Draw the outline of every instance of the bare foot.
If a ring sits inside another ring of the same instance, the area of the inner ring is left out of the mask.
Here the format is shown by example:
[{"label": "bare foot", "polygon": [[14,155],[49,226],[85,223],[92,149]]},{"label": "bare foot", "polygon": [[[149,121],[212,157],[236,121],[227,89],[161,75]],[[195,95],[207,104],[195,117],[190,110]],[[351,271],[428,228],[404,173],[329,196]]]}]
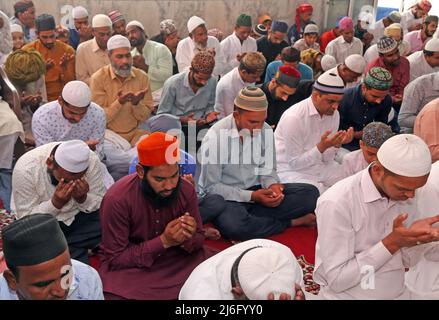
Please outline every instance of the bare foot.
[{"label": "bare foot", "polygon": [[220,233],[217,229],[210,227],[204,229],[204,234],[207,239],[212,240],[219,240],[221,238],[221,234]]},{"label": "bare foot", "polygon": [[317,225],[316,221],[316,217],[314,213],[310,213],[300,218],[292,220],[291,222],[291,226],[294,227],[302,226],[309,227],[316,227]]}]

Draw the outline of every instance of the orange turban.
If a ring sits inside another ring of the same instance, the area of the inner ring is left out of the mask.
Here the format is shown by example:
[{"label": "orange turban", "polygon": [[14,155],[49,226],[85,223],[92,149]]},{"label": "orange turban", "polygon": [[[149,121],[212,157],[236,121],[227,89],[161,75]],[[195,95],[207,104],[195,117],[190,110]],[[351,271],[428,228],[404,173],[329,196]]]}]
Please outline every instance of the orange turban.
[{"label": "orange turban", "polygon": [[171,135],[159,132],[156,132],[141,140],[137,147],[138,152],[139,164],[148,167],[152,167],[178,163],[180,158],[179,144],[177,138]]}]

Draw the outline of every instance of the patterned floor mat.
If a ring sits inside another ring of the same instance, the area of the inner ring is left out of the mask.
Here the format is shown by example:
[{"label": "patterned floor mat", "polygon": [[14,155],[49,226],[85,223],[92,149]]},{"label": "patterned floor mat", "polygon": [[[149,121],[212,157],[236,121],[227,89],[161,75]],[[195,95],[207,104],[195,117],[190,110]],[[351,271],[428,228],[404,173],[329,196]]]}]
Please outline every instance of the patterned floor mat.
[{"label": "patterned floor mat", "polygon": [[316,295],[319,293],[320,287],[317,283],[315,283],[313,279],[314,265],[310,263],[308,263],[303,254],[298,258],[298,262],[301,267],[303,271],[304,277],[305,290],[310,293]]}]

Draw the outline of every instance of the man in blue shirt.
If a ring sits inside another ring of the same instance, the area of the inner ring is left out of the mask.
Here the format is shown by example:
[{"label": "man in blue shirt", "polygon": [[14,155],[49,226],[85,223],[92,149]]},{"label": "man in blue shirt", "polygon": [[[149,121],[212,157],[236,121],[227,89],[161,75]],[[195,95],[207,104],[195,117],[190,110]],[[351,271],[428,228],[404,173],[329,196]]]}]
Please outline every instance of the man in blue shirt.
[{"label": "man in blue shirt", "polygon": [[279,69],[280,65],[285,65],[290,66],[296,69],[300,72],[301,76],[300,80],[314,80],[312,68],[300,62],[301,58],[300,57],[300,51],[292,47],[285,47],[281,52],[281,61],[277,60],[270,63],[267,68],[264,83],[270,82],[275,76]]},{"label": "man in blue shirt", "polygon": [[19,220],[6,227],[3,231],[4,254],[8,269],[0,277],[0,300],[103,300],[102,283],[98,273],[91,267],[70,258],[67,242],[56,218],[49,214],[33,214]]},{"label": "man in blue shirt", "polygon": [[375,67],[370,70],[365,77],[363,83],[346,90],[338,109],[340,114],[340,130],[346,130],[352,126],[354,129],[354,138],[351,143],[343,145],[343,148],[353,151],[360,149],[359,142],[363,134],[363,128],[371,122],[381,122],[387,124],[389,121],[389,116],[392,105],[392,100],[389,91],[392,84],[392,76],[387,70],[379,67]]}]

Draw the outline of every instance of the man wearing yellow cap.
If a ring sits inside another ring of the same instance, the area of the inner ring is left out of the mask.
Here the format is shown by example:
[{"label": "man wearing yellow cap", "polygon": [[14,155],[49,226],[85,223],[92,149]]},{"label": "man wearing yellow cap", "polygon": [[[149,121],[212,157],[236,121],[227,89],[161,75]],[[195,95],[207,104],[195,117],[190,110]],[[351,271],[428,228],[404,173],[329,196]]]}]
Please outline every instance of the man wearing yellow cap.
[{"label": "man wearing yellow cap", "polygon": [[180,178],[179,165],[179,144],[175,137],[160,132],[156,132],[145,138],[138,145],[139,164],[137,166],[137,173],[126,177],[117,182],[108,192],[104,199],[101,209],[102,229],[103,234],[102,245],[104,259],[100,270],[106,299],[160,300],[177,299],[179,291],[194,268],[208,257],[208,253],[203,247],[204,239],[196,192],[190,183]]}]

